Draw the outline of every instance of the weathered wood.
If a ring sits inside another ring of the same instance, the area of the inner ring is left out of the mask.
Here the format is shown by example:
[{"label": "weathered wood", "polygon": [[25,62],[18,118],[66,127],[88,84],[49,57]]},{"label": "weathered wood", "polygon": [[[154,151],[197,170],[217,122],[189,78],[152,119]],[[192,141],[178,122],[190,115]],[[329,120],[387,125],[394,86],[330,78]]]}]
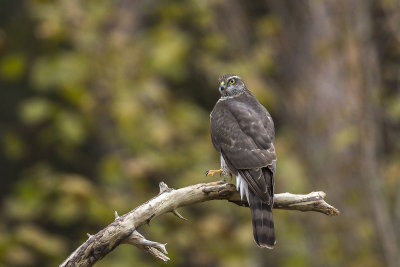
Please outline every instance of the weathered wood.
[{"label": "weathered wood", "polygon": [[[158,195],[129,212],[121,216],[115,213],[116,220],[94,235],[90,235],[87,241],[75,250],[60,266],[75,266],[80,267],[92,265],[106,255],[121,243],[126,243],[134,245],[148,252],[152,255],[164,261],[168,261],[167,252],[164,244],[159,243],[147,240],[136,230],[142,225],[150,222],[151,219],[166,213],[171,212],[180,217],[176,211],[177,208],[211,200],[224,199],[242,206],[247,206],[247,202],[241,200],[235,186],[224,181],[205,183],[193,185],[178,189],[169,188],[165,183],[160,182],[160,192]],[[274,208],[282,209],[306,211],[314,211],[323,213],[327,215],[338,215],[339,211],[324,201],[326,194],[320,191],[311,193],[306,195],[298,195],[287,193],[275,194],[274,201]]]}]

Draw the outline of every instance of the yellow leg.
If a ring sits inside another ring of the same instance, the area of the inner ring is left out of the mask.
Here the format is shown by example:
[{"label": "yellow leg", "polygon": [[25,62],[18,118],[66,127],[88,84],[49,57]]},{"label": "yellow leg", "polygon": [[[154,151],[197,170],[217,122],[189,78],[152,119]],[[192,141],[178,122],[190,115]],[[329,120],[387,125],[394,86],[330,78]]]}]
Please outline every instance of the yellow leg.
[{"label": "yellow leg", "polygon": [[210,170],[206,171],[206,175],[209,176],[214,176],[216,174],[220,174],[222,173],[222,169],[218,169],[220,170]]}]

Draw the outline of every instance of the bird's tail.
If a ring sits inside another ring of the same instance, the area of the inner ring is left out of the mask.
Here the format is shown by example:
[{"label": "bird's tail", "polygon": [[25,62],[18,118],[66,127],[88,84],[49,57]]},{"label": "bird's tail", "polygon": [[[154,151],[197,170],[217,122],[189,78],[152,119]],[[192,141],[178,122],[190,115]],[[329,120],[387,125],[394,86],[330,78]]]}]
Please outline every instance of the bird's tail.
[{"label": "bird's tail", "polygon": [[270,249],[274,248],[276,242],[274,228],[273,216],[272,211],[272,207],[263,201],[252,192],[250,192],[250,197],[249,201],[251,213],[253,229],[253,233],[254,239],[258,246],[265,247]]}]

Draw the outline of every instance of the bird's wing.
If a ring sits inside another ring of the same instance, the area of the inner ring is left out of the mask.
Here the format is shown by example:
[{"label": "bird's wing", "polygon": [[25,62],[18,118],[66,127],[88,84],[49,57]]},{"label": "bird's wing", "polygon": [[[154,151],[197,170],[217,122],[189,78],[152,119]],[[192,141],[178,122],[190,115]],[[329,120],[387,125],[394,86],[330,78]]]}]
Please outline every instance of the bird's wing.
[{"label": "bird's wing", "polygon": [[[267,181],[267,177],[271,177],[275,171],[275,164],[276,156],[273,144],[274,136],[273,124],[267,111],[258,102],[254,97],[245,96],[241,98],[229,99],[217,102],[211,115],[211,131],[212,141],[216,149],[221,152],[228,166],[235,174],[240,171],[243,177],[253,192],[262,199],[267,200],[272,196],[271,192],[273,184],[272,178]],[[267,167],[272,172],[270,176],[263,175],[263,167]]]}]

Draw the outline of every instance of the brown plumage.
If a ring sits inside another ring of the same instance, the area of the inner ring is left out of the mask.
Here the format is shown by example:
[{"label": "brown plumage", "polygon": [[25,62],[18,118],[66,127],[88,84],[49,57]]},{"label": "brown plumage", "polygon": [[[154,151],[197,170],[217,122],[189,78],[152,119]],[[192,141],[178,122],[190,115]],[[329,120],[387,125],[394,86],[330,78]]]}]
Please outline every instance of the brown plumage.
[{"label": "brown plumage", "polygon": [[216,104],[210,116],[212,142],[217,151],[221,153],[221,168],[230,170],[237,178],[237,186],[242,196],[246,195],[251,211],[254,241],[261,247],[273,248],[275,244],[275,237],[272,211],[274,191],[274,179],[276,167],[276,157],[274,145],[274,125],[271,117],[267,110],[258,101],[238,76],[227,74],[219,78],[221,97]]}]

